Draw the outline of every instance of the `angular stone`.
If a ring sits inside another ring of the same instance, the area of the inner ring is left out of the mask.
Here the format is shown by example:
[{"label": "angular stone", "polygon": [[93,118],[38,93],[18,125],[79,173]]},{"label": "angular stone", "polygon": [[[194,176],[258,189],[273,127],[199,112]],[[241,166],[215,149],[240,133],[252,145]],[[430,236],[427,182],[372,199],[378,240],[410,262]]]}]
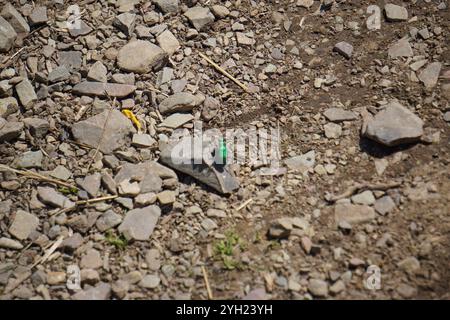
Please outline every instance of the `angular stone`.
[{"label": "angular stone", "polygon": [[19,240],[23,240],[27,239],[30,234],[35,231],[39,224],[39,219],[34,215],[22,210],[18,210],[12,223],[8,231],[12,235]]},{"label": "angular stone", "polygon": [[315,164],[315,152],[316,151],[312,150],[300,156],[295,156],[291,158],[289,158],[284,161],[287,166],[290,170],[296,170],[302,172],[306,172],[309,168],[313,168]]},{"label": "angular stone", "polygon": [[64,180],[62,181],[67,181],[72,176],[72,172],[70,171],[65,167],[61,165],[58,165],[55,169],[50,172],[49,175],[57,179]]},{"label": "angular stone", "polygon": [[396,207],[395,203],[390,196],[384,196],[383,198],[377,199],[374,205],[375,210],[380,214],[383,215],[385,215],[390,212]]},{"label": "angular stone", "polygon": [[101,257],[100,252],[94,249],[89,249],[86,253],[82,258],[80,262],[80,267],[82,268],[91,269],[95,269],[100,268],[103,264],[102,258]]},{"label": "angular stone", "polygon": [[344,41],[340,42],[335,45],[333,50],[339,53],[346,58],[349,59],[352,57],[353,50],[353,46],[350,44]]},{"label": "angular stone", "polygon": [[80,27],[78,28],[70,28],[69,30],[69,34],[73,37],[75,38],[79,36],[83,36],[89,34],[93,29],[83,20],[85,19],[81,19],[80,22]]},{"label": "angular stone", "polygon": [[398,263],[397,266],[401,269],[407,273],[412,275],[417,273],[421,268],[421,266],[420,262],[417,258],[413,257],[408,257]]},{"label": "angular stone", "polygon": [[157,201],[157,197],[155,193],[151,192],[146,193],[140,194],[134,198],[135,202],[135,203],[138,207],[147,206],[156,202]]},{"label": "angular stone", "polygon": [[255,44],[256,43],[255,39],[252,38],[248,36],[244,33],[240,32],[236,32],[236,40],[238,44],[246,46],[251,46]]},{"label": "angular stone", "polygon": [[113,22],[114,26],[115,26],[126,35],[129,36],[133,33],[135,27],[136,21],[136,14],[132,14],[132,13],[127,12],[121,14],[117,16],[116,17]]},{"label": "angular stone", "polygon": [[118,51],[117,62],[120,69],[130,72],[143,73],[147,73],[151,71],[151,69],[157,70],[164,66],[168,58],[167,54],[164,50],[148,41],[138,40],[128,43]]},{"label": "angular stone", "polygon": [[437,83],[439,75],[441,70],[442,64],[439,62],[432,62],[434,63],[430,63],[418,76],[418,79],[424,84],[426,88],[430,89],[434,87]]},{"label": "angular stone", "polygon": [[12,4],[8,3],[2,8],[1,15],[5,20],[7,20],[12,27],[15,31],[17,33],[26,33],[30,32],[30,28],[28,24],[21,14],[16,10]]},{"label": "angular stone", "polygon": [[73,295],[72,298],[74,300],[106,300],[110,298],[111,292],[111,286],[108,284],[102,282],[95,287],[88,288],[90,289],[80,291]]},{"label": "angular stone", "polygon": [[116,183],[109,173],[104,172],[102,175],[101,181],[103,185],[109,192],[113,194],[117,194],[117,187]]},{"label": "angular stone", "polygon": [[18,111],[19,109],[18,103],[16,99],[13,97],[7,97],[9,98],[0,99],[0,117],[6,118],[10,115]]},{"label": "angular stone", "polygon": [[[205,159],[203,155],[207,154],[215,148],[214,144],[206,139],[202,139],[198,137],[193,138],[189,136],[185,136],[178,139],[176,138],[164,145],[160,147],[161,151],[160,158],[161,162],[173,168],[191,176],[220,192],[226,194],[230,193],[239,188],[239,182],[231,172],[228,166],[219,165],[215,166],[214,163],[210,163],[211,159]],[[193,149],[192,146],[200,146]]]},{"label": "angular stone", "polygon": [[179,1],[177,0],[153,0],[153,1],[160,10],[165,14],[170,13],[174,13],[178,12],[179,8]]},{"label": "angular stone", "polygon": [[133,197],[139,194],[141,190],[140,191],[139,183],[137,182],[132,182],[131,184],[130,180],[127,179],[122,181],[118,184],[118,193],[122,196],[131,196]]},{"label": "angular stone", "polygon": [[44,6],[40,6],[34,8],[30,16],[28,17],[30,22],[32,26],[34,26],[46,23],[48,20],[47,12],[47,8]]},{"label": "angular stone", "polygon": [[89,82],[85,81],[78,84],[73,87],[72,91],[74,94],[90,96],[107,97],[107,96],[121,98],[128,96],[133,93],[137,88],[133,85],[121,84],[109,83],[93,82]]},{"label": "angular stone", "polygon": [[110,154],[117,149],[123,146],[126,143],[128,134],[135,132],[135,130],[130,120],[120,112],[116,110],[106,110],[100,114],[83,121],[77,123],[72,126],[72,132],[76,141],[83,143],[95,148],[99,147],[100,151],[105,154]]},{"label": "angular stone", "polygon": [[165,119],[159,126],[175,129],[189,122],[195,118],[190,114],[174,113]]},{"label": "angular stone", "polygon": [[371,205],[375,203],[375,198],[372,192],[373,191],[367,190],[363,192],[355,195],[351,197],[352,202],[356,204],[369,205]]},{"label": "angular stone", "polygon": [[74,207],[75,203],[69,200],[69,199],[62,195],[56,192],[53,188],[47,187],[38,187],[37,190],[39,199],[44,203],[50,205],[54,207],[65,208],[69,209]]},{"label": "angular stone", "polygon": [[46,276],[48,285],[56,285],[64,283],[66,280],[66,273],[64,272],[48,272]]},{"label": "angular stone", "polygon": [[50,128],[50,125],[48,121],[44,119],[36,118],[27,118],[23,119],[23,122],[33,136],[37,138],[42,138],[46,135]]},{"label": "angular stone", "polygon": [[50,83],[54,83],[68,80],[70,77],[70,73],[68,69],[65,65],[61,65],[63,66],[60,66],[51,71],[48,76],[48,80]]},{"label": "angular stone", "polygon": [[23,130],[24,126],[25,125],[21,122],[8,122],[2,118],[0,118],[0,142],[11,141],[18,138],[21,134]]},{"label": "angular stone", "polygon": [[[136,164],[124,163],[120,170],[115,177],[114,180],[118,183],[126,179],[132,179],[138,181],[143,181],[148,176],[155,176],[164,179],[177,178],[176,174],[173,170],[162,165],[154,161],[149,161]],[[141,192],[150,192],[153,190],[146,190],[144,191],[141,183]],[[156,181],[151,180],[152,184]]]},{"label": "angular stone", "polygon": [[343,204],[336,204],[335,209],[335,221],[338,226],[340,222],[345,221],[352,225],[357,224],[368,222],[375,218],[375,211],[370,207],[365,205]]},{"label": "angular stone", "polygon": [[144,147],[142,148],[150,147],[156,143],[157,141],[154,139],[148,134],[134,134],[132,140],[132,145],[138,147]]},{"label": "angular stone", "polygon": [[333,123],[328,123],[324,125],[325,136],[328,138],[330,138],[335,139],[340,137],[342,133],[342,128],[339,124]]},{"label": "angular stone", "polygon": [[389,3],[385,5],[385,12],[387,20],[393,22],[402,21],[404,21],[408,20],[408,12],[406,8],[393,4]]},{"label": "angular stone", "polygon": [[166,190],[157,194],[158,201],[159,201],[161,205],[165,205],[174,203],[176,199],[175,195],[176,195],[174,191],[168,190]]},{"label": "angular stone", "polygon": [[413,56],[413,52],[410,44],[408,40],[404,39],[400,39],[400,40],[391,45],[388,50],[388,54],[390,58],[407,57],[411,57]]},{"label": "angular stone", "polygon": [[15,88],[15,89],[19,98],[19,100],[24,107],[28,109],[29,108],[38,100],[37,96],[31,83],[28,79],[26,79],[17,84]]},{"label": "angular stone", "polygon": [[172,32],[168,30],[166,30],[156,37],[157,41],[159,45],[168,55],[172,55],[173,54],[181,47],[179,42]]},{"label": "angular stone", "polygon": [[118,228],[119,232],[123,233],[127,239],[140,240],[140,241],[149,240],[152,233],[161,214],[160,208],[154,205],[153,205],[139,209],[134,209],[128,212],[125,217],[122,223]]},{"label": "angular stone", "polygon": [[324,115],[329,121],[336,122],[349,121],[356,120],[357,116],[354,112],[345,110],[341,108],[329,108],[331,109],[327,109],[324,113]]},{"label": "angular stone", "polygon": [[105,83],[107,82],[107,73],[108,71],[106,67],[99,61],[98,61],[92,65],[87,75],[87,79],[90,80]]},{"label": "angular stone", "polygon": [[101,232],[103,232],[109,229],[113,228],[118,225],[122,222],[122,218],[121,215],[117,214],[113,211],[109,210],[104,213],[97,219],[96,224],[97,229]]},{"label": "angular stone", "polygon": [[394,146],[402,144],[415,142],[419,140],[423,133],[423,121],[413,113],[399,103],[394,101],[387,105],[385,109],[381,111],[374,117],[368,121],[366,130],[363,135],[387,146]]},{"label": "angular stone", "polygon": [[12,26],[2,17],[0,17],[0,52],[6,52],[8,51],[13,47],[15,39],[17,38],[17,34]]},{"label": "angular stone", "polygon": [[188,19],[195,29],[199,31],[203,30],[205,28],[215,20],[214,16],[208,8],[197,6],[188,9],[184,14]]},{"label": "angular stone", "polygon": [[184,112],[191,111],[194,107],[198,105],[198,99],[194,95],[184,92],[180,92],[182,93],[177,93],[167,98],[160,103],[159,108],[160,113],[163,114],[178,112]]},{"label": "angular stone", "polygon": [[94,199],[97,195],[100,187],[101,179],[101,174],[99,173],[94,173],[94,174],[86,176],[84,179],[78,182],[79,187],[80,187],[84,190]]},{"label": "angular stone", "polygon": [[25,152],[17,159],[16,166],[19,168],[41,168],[42,166],[43,154],[41,150],[37,151],[29,151]]},{"label": "angular stone", "polygon": [[58,52],[59,59],[58,61],[60,66],[64,66],[68,68],[70,71],[70,69],[77,70],[81,68],[82,64],[82,52],[78,51],[60,51],[62,52]]}]

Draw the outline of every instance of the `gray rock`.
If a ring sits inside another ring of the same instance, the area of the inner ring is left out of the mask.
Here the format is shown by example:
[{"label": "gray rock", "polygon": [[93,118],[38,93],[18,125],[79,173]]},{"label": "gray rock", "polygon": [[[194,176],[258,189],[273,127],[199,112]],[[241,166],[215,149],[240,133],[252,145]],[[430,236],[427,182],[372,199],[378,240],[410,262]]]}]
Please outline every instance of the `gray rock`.
[{"label": "gray rock", "polygon": [[102,258],[101,257],[100,252],[94,249],[89,249],[86,253],[81,259],[80,263],[80,267],[82,268],[91,269],[95,269],[100,268],[103,264]]},{"label": "gray rock", "polygon": [[326,137],[332,139],[336,139],[340,137],[342,133],[342,128],[339,124],[333,123],[328,123],[324,125],[324,129],[325,135]]},{"label": "gray rock", "polygon": [[400,39],[400,40],[391,45],[388,50],[388,55],[390,58],[407,57],[411,57],[413,56],[413,52],[410,44],[408,40],[404,39]]},{"label": "gray rock", "polygon": [[83,20],[85,19],[81,19],[80,22],[80,27],[78,28],[70,28],[69,30],[69,34],[73,37],[75,38],[79,36],[83,36],[89,34],[93,29]]},{"label": "gray rock", "polygon": [[0,14],[5,20],[7,20],[12,27],[15,31],[17,33],[26,33],[30,32],[30,28],[28,24],[21,14],[14,8],[12,4],[8,3],[3,7],[3,8]]},{"label": "gray rock", "polygon": [[68,80],[70,77],[70,73],[68,69],[65,65],[61,65],[63,66],[60,66],[51,71],[48,76],[48,80],[50,83],[54,83]]},{"label": "gray rock", "polygon": [[17,159],[16,166],[19,168],[41,168],[42,166],[43,154],[41,150],[37,151],[29,151],[25,152]]},{"label": "gray rock", "polygon": [[118,193],[122,196],[129,196],[133,197],[139,194],[140,192],[139,182],[129,182],[131,181],[127,179],[122,181],[118,184]]},{"label": "gray rock", "polygon": [[53,188],[47,187],[38,187],[37,190],[39,199],[44,203],[50,205],[54,207],[63,208],[67,208],[67,209],[75,207],[75,203],[69,200],[69,199],[62,195],[56,192]]},{"label": "gray rock", "polygon": [[61,244],[61,248],[65,251],[70,252],[72,252],[79,248],[83,243],[83,237],[78,233],[76,233],[72,235],[72,236],[65,239],[63,241]]},{"label": "gray rock", "polygon": [[156,37],[157,41],[159,45],[169,56],[174,54],[181,46],[179,42],[172,32],[168,30],[166,30]]},{"label": "gray rock", "polygon": [[450,111],[447,111],[443,116],[444,121],[449,122],[450,122]]},{"label": "gray rock", "polygon": [[377,199],[374,205],[374,208],[379,214],[384,215],[385,215],[390,212],[396,207],[395,203],[390,196],[384,196],[383,198]]},{"label": "gray rock", "polygon": [[153,146],[157,141],[150,136],[152,135],[146,134],[134,134],[132,140],[132,145],[138,147],[142,147],[144,148]]},{"label": "gray rock", "polygon": [[393,22],[402,21],[404,21],[408,20],[408,12],[406,8],[393,4],[389,3],[385,5],[385,12],[387,20]]},{"label": "gray rock", "polygon": [[117,194],[117,187],[116,183],[109,173],[106,173],[106,172],[102,174],[102,176],[101,180],[102,184],[107,191],[113,194]]},{"label": "gray rock", "polygon": [[[147,176],[155,177],[159,177],[161,179],[166,179],[177,178],[176,174],[173,170],[153,161],[147,161],[138,164],[124,163],[120,170],[117,174],[114,179],[118,183],[127,179],[132,179],[138,181],[144,182]],[[148,190],[142,182],[140,186],[142,192],[150,192],[154,190]],[[153,178],[150,179],[150,184],[158,184],[163,182],[161,181],[157,181]],[[158,190],[162,187],[160,185]]]},{"label": "gray rock", "polygon": [[349,121],[356,120],[357,116],[354,112],[345,110],[341,108],[329,108],[331,109],[327,109],[324,113],[324,115],[329,121],[336,122]]},{"label": "gray rock", "polygon": [[161,279],[156,275],[147,275],[143,277],[139,284],[140,286],[149,289],[153,289],[158,287],[161,281]]},{"label": "gray rock", "polygon": [[74,300],[106,300],[110,298],[111,292],[111,287],[109,284],[101,282],[101,283],[96,286],[97,287],[92,287],[86,290],[86,289],[78,292],[72,296],[73,301]]},{"label": "gray rock", "polygon": [[392,102],[387,105],[385,109],[381,111],[374,117],[368,121],[366,130],[363,135],[387,146],[392,146],[419,141],[423,133],[423,121],[413,113],[397,102]]},{"label": "gray rock", "polygon": [[109,229],[113,228],[118,225],[122,222],[122,217],[118,214],[111,210],[108,210],[99,217],[96,222],[96,226],[99,231],[103,232]]},{"label": "gray rock", "polygon": [[[13,86],[9,84],[9,80],[2,80],[4,81],[0,81],[0,97],[12,96],[12,90]],[[1,47],[1,43],[2,39],[1,38],[1,33],[0,36],[0,49]]]},{"label": "gray rock", "polygon": [[115,110],[106,110],[100,114],[77,123],[72,126],[72,132],[76,141],[83,143],[95,148],[99,147],[100,151],[105,154],[110,154],[117,149],[121,147],[126,143],[128,135],[136,131],[135,130],[130,120],[119,111]]},{"label": "gray rock", "polygon": [[26,79],[17,84],[15,88],[15,89],[17,93],[19,100],[23,106],[27,109],[31,107],[38,99],[33,87],[31,83],[28,79]]},{"label": "gray rock", "polygon": [[211,219],[210,218],[206,218],[202,220],[201,225],[205,231],[209,232],[210,231],[217,228],[218,227],[216,223]]},{"label": "gray rock", "polygon": [[315,152],[316,151],[312,150],[300,156],[296,156],[289,158],[284,161],[286,165],[290,170],[294,170],[302,172],[306,172],[309,168],[313,168],[315,164]]},{"label": "gray rock", "polygon": [[179,1],[177,0],[153,0],[153,1],[160,10],[165,14],[170,13],[174,13],[178,12],[179,8]]},{"label": "gray rock", "polygon": [[65,167],[61,165],[58,165],[55,169],[50,172],[49,175],[55,178],[60,180],[67,181],[72,176],[72,172],[70,171]]},{"label": "gray rock", "polygon": [[[160,158],[161,162],[175,169],[191,176],[218,191],[225,194],[231,193],[235,190],[239,188],[239,182],[230,171],[228,167],[220,164],[218,169],[213,165],[207,164],[203,156],[210,150],[214,150],[214,145],[210,143],[207,139],[193,138],[188,136],[180,139],[176,139],[160,147],[161,151]],[[192,153],[191,148],[195,145],[201,146],[194,149]],[[212,159],[207,159],[208,162]]]},{"label": "gray rock", "polygon": [[174,113],[165,119],[160,125],[160,126],[174,129],[178,128],[187,123],[193,120],[195,118],[190,114]]},{"label": "gray rock", "polygon": [[10,115],[18,111],[19,109],[18,103],[16,99],[13,97],[7,97],[9,98],[0,99],[0,117],[6,118]]},{"label": "gray rock", "polygon": [[93,199],[97,196],[100,187],[101,181],[101,174],[99,173],[94,173],[94,174],[86,176],[83,180],[77,182],[79,186],[80,187],[86,191]]},{"label": "gray rock", "polygon": [[133,33],[136,23],[136,14],[132,14],[132,13],[127,12],[121,14],[117,16],[116,17],[113,22],[114,26],[115,26],[126,35],[129,36]]},{"label": "gray rock", "polygon": [[426,88],[430,89],[434,87],[437,83],[439,75],[441,70],[442,64],[439,62],[434,62],[432,63],[431,63],[424,69],[422,71],[418,76],[418,79],[423,82]]},{"label": "gray rock", "polygon": [[407,284],[403,284],[403,283],[399,285],[398,285],[396,289],[397,293],[403,298],[408,299],[412,298],[417,295],[417,289]]},{"label": "gray rock", "polygon": [[154,205],[153,205],[139,209],[134,209],[128,212],[125,217],[122,223],[119,227],[118,230],[125,235],[126,238],[129,239],[144,241],[149,239],[152,233],[161,214],[160,208]]},{"label": "gray rock", "polygon": [[12,26],[2,17],[0,17],[0,52],[6,52],[10,50],[13,47],[15,39],[17,38],[17,34]]},{"label": "gray rock", "polygon": [[12,235],[16,238],[20,240],[24,240],[28,238],[31,233],[35,231],[39,224],[39,219],[34,215],[22,210],[18,210],[12,223],[8,231]]},{"label": "gray rock", "polygon": [[311,294],[316,297],[323,298],[327,297],[328,295],[328,284],[326,281],[319,279],[310,279],[308,283],[308,289]]},{"label": "gray rock", "polygon": [[151,69],[158,70],[166,64],[168,57],[165,51],[151,42],[141,40],[137,40],[128,43],[118,51],[117,62],[120,69],[130,72],[141,73],[147,73],[151,71]]},{"label": "gray rock", "polygon": [[211,11],[216,18],[221,19],[227,17],[230,13],[229,9],[227,7],[220,5],[214,5],[211,7]]},{"label": "gray rock", "polygon": [[87,79],[89,80],[106,83],[107,81],[107,68],[99,61],[98,61],[92,65],[87,75]]},{"label": "gray rock", "polygon": [[47,12],[47,8],[44,6],[40,6],[34,8],[30,16],[28,17],[30,22],[32,26],[34,26],[42,24],[47,23],[48,19]]},{"label": "gray rock", "polygon": [[212,97],[208,96],[207,96],[203,104],[202,113],[202,117],[207,121],[211,120],[212,119],[217,115],[220,108],[220,102],[216,99]]},{"label": "gray rock", "polygon": [[195,29],[199,31],[203,30],[205,28],[215,20],[214,16],[208,8],[196,6],[188,9],[184,14],[188,19]]},{"label": "gray rock", "polygon": [[353,225],[368,222],[376,218],[375,211],[370,207],[365,205],[343,204],[336,204],[335,209],[335,221],[338,226],[340,222],[345,221],[351,225]]},{"label": "gray rock", "polygon": [[352,202],[356,204],[369,205],[371,205],[375,203],[375,198],[372,192],[373,191],[367,190],[363,192],[355,195],[351,197]]},{"label": "gray rock", "polygon": [[82,64],[82,52],[78,51],[62,51],[58,53],[59,59],[58,61],[60,66],[64,66],[70,70],[77,70],[81,68]]},{"label": "gray rock", "polygon": [[184,112],[191,111],[194,107],[198,105],[198,99],[194,95],[184,92],[180,92],[182,93],[177,93],[167,98],[160,103],[159,108],[160,113],[163,114],[178,112]]},{"label": "gray rock", "polygon": [[350,44],[344,41],[340,42],[335,45],[333,50],[339,53],[346,58],[349,59],[352,57],[353,50],[353,46]]},{"label": "gray rock", "polygon": [[23,245],[19,242],[15,240],[4,237],[0,237],[0,248],[2,248],[14,250],[19,250],[23,249]]},{"label": "gray rock", "polygon": [[42,138],[46,135],[50,128],[50,125],[48,121],[44,119],[36,118],[27,118],[23,119],[23,122],[33,136],[37,138]]},{"label": "gray rock", "polygon": [[2,118],[0,118],[0,142],[11,141],[18,138],[21,134],[23,130],[24,126],[25,125],[21,122],[8,122]]},{"label": "gray rock", "polygon": [[397,265],[399,268],[407,273],[412,275],[417,273],[420,271],[421,267],[420,261],[417,258],[413,257],[408,257],[398,263]]},{"label": "gray rock", "polygon": [[135,85],[120,84],[112,83],[90,82],[85,81],[78,84],[73,87],[73,92],[74,94],[90,96],[107,97],[107,96],[121,98],[125,97],[133,93],[136,89]]}]

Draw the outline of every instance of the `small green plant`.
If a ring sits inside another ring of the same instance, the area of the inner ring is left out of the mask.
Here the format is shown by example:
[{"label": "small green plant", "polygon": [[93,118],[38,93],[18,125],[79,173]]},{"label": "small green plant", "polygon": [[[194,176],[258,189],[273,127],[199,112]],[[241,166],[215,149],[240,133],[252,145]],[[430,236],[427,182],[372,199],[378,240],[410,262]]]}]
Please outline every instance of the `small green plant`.
[{"label": "small green plant", "polygon": [[106,242],[120,250],[124,250],[127,245],[128,245],[128,241],[122,234],[118,236],[116,235],[111,231],[107,231],[105,241],[106,239]]},{"label": "small green plant", "polygon": [[225,235],[225,239],[219,241],[215,243],[214,249],[215,253],[222,261],[224,265],[227,270],[240,269],[242,268],[242,264],[238,261],[233,258],[234,250],[238,248],[242,250],[246,247],[242,239],[236,233],[232,231],[228,231]]},{"label": "small green plant", "polygon": [[78,193],[78,189],[74,187],[70,188],[66,187],[63,186],[63,187],[58,188],[58,191],[65,195],[76,195]]}]

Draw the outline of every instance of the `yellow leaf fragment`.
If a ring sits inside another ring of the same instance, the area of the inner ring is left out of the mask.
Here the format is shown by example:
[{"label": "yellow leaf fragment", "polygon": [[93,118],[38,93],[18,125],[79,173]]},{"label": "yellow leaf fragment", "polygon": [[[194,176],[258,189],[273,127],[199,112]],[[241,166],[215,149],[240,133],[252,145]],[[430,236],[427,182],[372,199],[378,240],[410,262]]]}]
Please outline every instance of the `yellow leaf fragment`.
[{"label": "yellow leaf fragment", "polygon": [[141,129],[141,125],[139,121],[135,115],[132,111],[128,109],[124,109],[123,111],[122,109],[122,113],[128,118],[132,121],[140,133]]}]

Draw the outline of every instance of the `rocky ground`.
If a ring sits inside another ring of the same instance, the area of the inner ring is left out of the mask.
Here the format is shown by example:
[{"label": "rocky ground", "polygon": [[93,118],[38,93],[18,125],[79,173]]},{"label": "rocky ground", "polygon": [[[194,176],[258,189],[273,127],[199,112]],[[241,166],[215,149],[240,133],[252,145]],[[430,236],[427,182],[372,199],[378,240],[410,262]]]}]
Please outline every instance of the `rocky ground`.
[{"label": "rocky ground", "polygon": [[[4,299],[365,299],[449,299],[450,227],[450,125],[450,15],[447,1],[409,1],[281,0],[277,1],[161,0],[97,0],[0,1],[0,298]],[[230,191],[164,160],[164,150],[176,128],[188,135],[199,120],[205,128],[254,130],[258,128],[280,128],[281,169],[264,171],[265,162],[228,164],[229,178],[240,185]],[[365,285],[370,265],[380,267],[381,282],[379,290],[368,290]],[[237,82],[219,72],[207,58],[232,75]],[[76,2],[80,11],[68,9]],[[68,26],[68,19],[78,26]]]}]

